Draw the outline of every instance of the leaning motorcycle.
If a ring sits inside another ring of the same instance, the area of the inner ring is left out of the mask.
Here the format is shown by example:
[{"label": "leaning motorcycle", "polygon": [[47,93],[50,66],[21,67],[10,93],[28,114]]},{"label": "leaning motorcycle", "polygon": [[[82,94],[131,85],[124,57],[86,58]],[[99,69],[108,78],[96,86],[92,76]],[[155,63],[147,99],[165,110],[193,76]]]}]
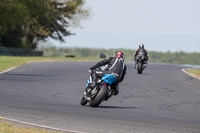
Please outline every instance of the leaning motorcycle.
[{"label": "leaning motorcycle", "polygon": [[[85,91],[81,100],[80,104],[83,105],[87,105],[85,104],[89,103],[91,107],[98,107],[102,101],[106,101],[113,95],[114,91],[115,90],[111,89],[110,85],[111,85],[116,82],[116,77],[114,75],[110,74],[105,74],[101,79],[97,79],[97,81],[96,86],[92,87],[91,86],[92,79],[90,74],[90,76],[88,80],[87,81]],[[90,72],[91,74],[91,71]]]},{"label": "leaning motorcycle", "polygon": [[142,74],[142,73],[145,68],[146,66],[147,68],[147,64],[145,62],[145,55],[141,53],[137,55],[136,58],[136,67],[138,74]]}]

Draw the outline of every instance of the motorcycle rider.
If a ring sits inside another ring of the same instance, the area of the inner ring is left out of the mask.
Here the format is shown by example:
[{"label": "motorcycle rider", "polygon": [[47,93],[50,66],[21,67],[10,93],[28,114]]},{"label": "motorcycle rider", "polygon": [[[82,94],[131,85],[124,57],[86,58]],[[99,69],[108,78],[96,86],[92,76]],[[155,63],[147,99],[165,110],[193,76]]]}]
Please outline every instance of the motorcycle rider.
[{"label": "motorcycle rider", "polygon": [[144,44],[140,44],[139,46],[139,50],[138,48],[134,55],[135,64],[135,68],[136,68],[137,60],[136,62],[136,57],[141,51],[143,53],[145,57],[144,61],[146,62],[144,62],[147,66],[148,62],[147,64],[148,58],[148,54],[146,49],[144,49]]},{"label": "motorcycle rider", "polygon": [[[118,83],[122,82],[126,73],[126,70],[127,68],[124,62],[124,54],[120,51],[116,51],[118,52],[115,52],[113,57],[109,57],[99,62],[90,68],[91,71],[92,69],[92,75],[91,73],[92,81],[91,86],[95,86],[97,81],[97,78],[101,79],[105,74],[113,74],[116,78],[116,82],[110,86],[114,91],[113,95],[117,95],[119,91]],[[103,65],[108,65],[106,69],[104,70],[96,70],[96,68],[98,68],[102,66],[105,66]]]}]

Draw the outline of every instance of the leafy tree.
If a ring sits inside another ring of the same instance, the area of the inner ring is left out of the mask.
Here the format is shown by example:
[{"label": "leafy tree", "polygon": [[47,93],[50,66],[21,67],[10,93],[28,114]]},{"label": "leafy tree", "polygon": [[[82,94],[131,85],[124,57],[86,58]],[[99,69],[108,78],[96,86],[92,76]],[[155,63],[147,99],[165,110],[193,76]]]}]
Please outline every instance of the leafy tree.
[{"label": "leafy tree", "polygon": [[20,37],[24,36],[21,30],[21,25],[24,23],[21,20],[20,13],[21,15],[21,10],[19,5],[15,4],[15,2],[11,0],[1,0],[0,9],[0,41],[0,45],[6,46],[10,47],[9,46],[13,45],[15,47],[20,47],[21,43]]},{"label": "leafy tree", "polygon": [[[57,40],[64,41],[62,37],[72,35],[72,34],[68,29],[71,23],[78,23],[81,19],[86,18],[89,16],[88,10],[84,9],[83,4],[84,6],[84,0],[1,0],[0,9],[0,20],[1,18],[0,27],[0,44],[6,47],[14,46],[15,47],[22,47],[23,45],[30,48],[35,49],[39,40],[44,40],[50,37]],[[13,42],[17,42],[18,45],[13,44]],[[12,42],[11,37],[13,40]]]}]

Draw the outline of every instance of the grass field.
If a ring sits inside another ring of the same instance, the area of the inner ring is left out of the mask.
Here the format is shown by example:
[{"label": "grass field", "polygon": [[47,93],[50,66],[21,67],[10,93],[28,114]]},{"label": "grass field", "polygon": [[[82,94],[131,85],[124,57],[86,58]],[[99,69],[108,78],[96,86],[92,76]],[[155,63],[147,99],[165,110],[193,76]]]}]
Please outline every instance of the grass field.
[{"label": "grass field", "polygon": [[26,64],[30,62],[45,61],[77,61],[92,60],[100,60],[100,58],[81,58],[65,57],[20,57],[4,56],[0,56],[0,72],[5,71],[11,68],[19,66]]}]

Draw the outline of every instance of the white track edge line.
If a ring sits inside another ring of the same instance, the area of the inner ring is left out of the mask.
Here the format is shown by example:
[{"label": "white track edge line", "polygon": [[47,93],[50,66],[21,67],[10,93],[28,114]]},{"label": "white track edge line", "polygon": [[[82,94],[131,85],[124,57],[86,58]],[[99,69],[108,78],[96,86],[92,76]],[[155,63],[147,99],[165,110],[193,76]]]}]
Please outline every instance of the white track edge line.
[{"label": "white track edge line", "polygon": [[[188,73],[185,69],[181,69],[183,72],[199,80],[200,80],[200,78],[197,77],[192,75],[193,74]],[[188,69],[188,68],[187,67],[187,69]],[[189,69],[190,69],[190,68],[189,67]]]},{"label": "white track edge line", "polygon": [[[18,66],[8,69],[4,71],[0,72],[0,74],[3,74],[10,71],[15,69],[21,66],[23,65],[21,65],[19,66]],[[24,64],[25,65],[33,63],[37,63],[35,62],[26,62],[28,63]],[[52,61],[37,61],[40,62],[54,62]]]},{"label": "white track edge line", "polygon": [[0,74],[2,74],[15,69],[18,67],[14,67],[9,69],[8,69],[5,71],[0,72]]},{"label": "white track edge line", "polygon": [[73,130],[69,130],[57,128],[48,126],[41,125],[37,124],[31,123],[26,122],[17,120],[4,117],[0,116],[1,119],[6,120],[13,122],[15,122],[28,125],[32,126],[39,127],[46,129],[60,131],[61,132],[65,132],[80,133],[85,133],[83,132]]}]

